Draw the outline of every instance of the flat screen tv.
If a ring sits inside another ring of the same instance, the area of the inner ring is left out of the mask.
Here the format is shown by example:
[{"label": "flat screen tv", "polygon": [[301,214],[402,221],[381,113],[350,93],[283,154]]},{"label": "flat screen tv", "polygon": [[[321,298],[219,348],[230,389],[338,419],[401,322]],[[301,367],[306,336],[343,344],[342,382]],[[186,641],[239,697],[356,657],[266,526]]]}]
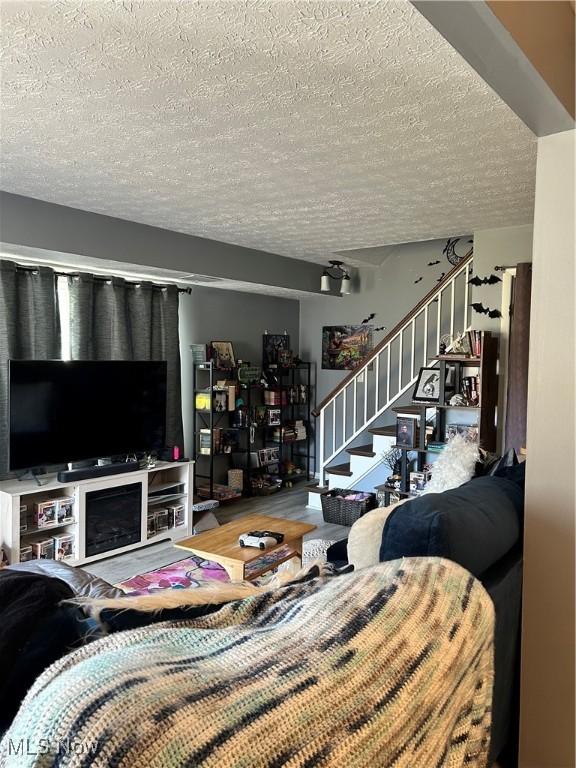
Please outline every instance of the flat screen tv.
[{"label": "flat screen tv", "polygon": [[10,360],[9,365],[9,466],[13,471],[141,452],[160,451],[165,445],[166,401],[166,362],[104,361],[30,361]]}]

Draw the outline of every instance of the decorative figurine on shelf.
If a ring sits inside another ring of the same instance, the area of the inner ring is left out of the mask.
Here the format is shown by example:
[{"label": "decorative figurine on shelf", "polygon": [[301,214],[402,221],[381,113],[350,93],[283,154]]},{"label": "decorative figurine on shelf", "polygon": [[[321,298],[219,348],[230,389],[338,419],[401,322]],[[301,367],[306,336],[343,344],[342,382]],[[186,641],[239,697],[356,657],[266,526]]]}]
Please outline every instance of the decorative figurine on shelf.
[{"label": "decorative figurine on shelf", "polygon": [[456,334],[445,334],[441,336],[439,347],[439,355],[445,355],[449,354],[458,355],[471,355],[471,349],[469,339],[467,333],[458,333]]},{"label": "decorative figurine on shelf", "polygon": [[386,505],[386,500],[387,492],[383,490],[378,490],[376,494],[377,503],[377,507],[379,508],[387,506]]},{"label": "decorative figurine on shelf", "polygon": [[238,398],[236,401],[236,411],[234,412],[233,423],[235,427],[242,428],[247,426],[248,420],[247,413],[244,402],[242,398]]},{"label": "decorative figurine on shelf", "polygon": [[467,333],[461,333],[456,335],[453,341],[452,346],[452,351],[454,354],[467,355],[471,355],[471,350],[469,341]]},{"label": "decorative figurine on shelf", "polygon": [[267,422],[267,408],[264,406],[256,406],[254,410],[254,416],[253,420],[259,428],[260,427],[265,426]]},{"label": "decorative figurine on shelf", "polygon": [[279,366],[284,368],[288,367],[292,367],[293,363],[293,354],[291,350],[287,349],[278,349],[277,361]]},{"label": "decorative figurine on shelf", "polygon": [[402,450],[393,446],[388,451],[383,453],[381,457],[384,464],[389,467],[392,475],[386,479],[388,483],[396,477],[400,478],[400,468],[402,456]]},{"label": "decorative figurine on shelf", "polygon": [[445,334],[441,336],[439,346],[439,355],[446,355],[448,348],[451,344],[452,338],[450,334]]}]

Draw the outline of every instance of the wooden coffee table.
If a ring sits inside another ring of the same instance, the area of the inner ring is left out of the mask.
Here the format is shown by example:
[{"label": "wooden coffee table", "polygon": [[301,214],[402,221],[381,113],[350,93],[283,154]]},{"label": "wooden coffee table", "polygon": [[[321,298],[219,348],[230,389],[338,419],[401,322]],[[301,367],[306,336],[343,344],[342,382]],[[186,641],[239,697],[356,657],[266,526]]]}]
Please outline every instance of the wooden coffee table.
[{"label": "wooden coffee table", "polygon": [[[250,515],[178,542],[175,546],[222,565],[230,576],[231,581],[251,580],[274,568],[281,563],[296,557],[301,561],[303,536],[315,529],[315,525],[261,515]],[[238,543],[239,535],[255,530],[268,530],[284,534],[284,541],[280,544],[263,551],[255,548],[242,548]],[[249,564],[248,570],[244,568]]]}]

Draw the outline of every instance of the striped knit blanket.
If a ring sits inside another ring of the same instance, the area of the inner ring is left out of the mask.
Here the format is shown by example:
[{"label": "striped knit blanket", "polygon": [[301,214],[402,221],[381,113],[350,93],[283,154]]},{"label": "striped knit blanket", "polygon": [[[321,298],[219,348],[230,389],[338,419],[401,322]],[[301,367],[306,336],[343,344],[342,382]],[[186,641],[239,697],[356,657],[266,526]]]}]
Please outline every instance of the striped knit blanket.
[{"label": "striped knit blanket", "polygon": [[65,766],[76,768],[313,768],[319,766],[346,768],[457,768],[486,768],[493,676],[493,607],[485,590],[468,572],[447,560],[428,558],[393,561],[346,575],[322,576],[228,604],[213,614],[191,621],[161,623],[108,636],[74,652],[50,667],[35,683],[0,746],[0,765],[9,768]]}]

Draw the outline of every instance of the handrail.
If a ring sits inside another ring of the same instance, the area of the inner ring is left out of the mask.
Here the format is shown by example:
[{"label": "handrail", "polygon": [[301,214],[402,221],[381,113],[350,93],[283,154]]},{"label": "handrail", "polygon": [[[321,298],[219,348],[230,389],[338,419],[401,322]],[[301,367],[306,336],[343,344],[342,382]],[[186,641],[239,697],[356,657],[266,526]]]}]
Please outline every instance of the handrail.
[{"label": "handrail", "polygon": [[442,280],[433,287],[407,315],[402,318],[355,368],[311,411],[313,416],[318,417],[323,409],[344,389],[349,385],[358,374],[359,370],[369,364],[401,330],[405,327],[418,315],[421,310],[436,294],[441,292],[459,270],[473,259],[473,253],[469,253],[463,258],[444,276]]}]

